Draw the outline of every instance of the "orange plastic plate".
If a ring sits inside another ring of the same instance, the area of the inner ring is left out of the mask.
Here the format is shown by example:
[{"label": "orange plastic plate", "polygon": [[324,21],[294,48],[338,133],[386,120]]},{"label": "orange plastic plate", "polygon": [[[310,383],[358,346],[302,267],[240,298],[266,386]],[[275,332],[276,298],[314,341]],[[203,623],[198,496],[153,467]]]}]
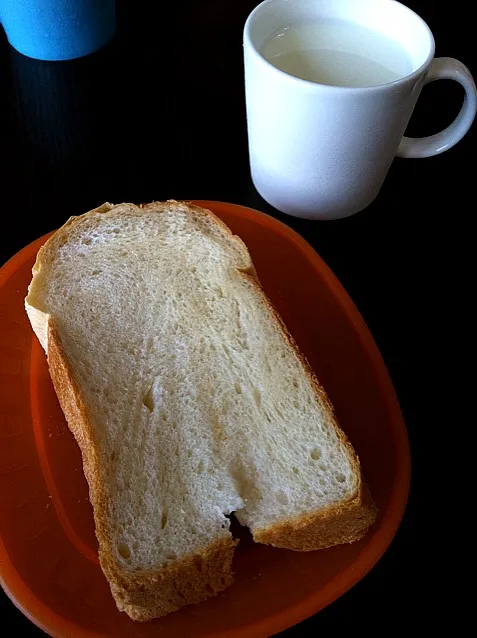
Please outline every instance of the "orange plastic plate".
[{"label": "orange plastic plate", "polygon": [[247,243],[263,286],[297,341],[334,404],[337,416],[361,458],[364,474],[380,510],[379,519],[361,542],[322,551],[301,553],[261,546],[246,539],[239,546],[234,563],[235,583],[224,593],[200,605],[193,605],[150,623],[135,623],[117,610],[98,562],[92,512],[78,448],[67,427],[51,383],[44,354],[32,332],[23,305],[36,253],[47,237],[40,238],[19,252],[0,271],[0,583],[16,605],[37,625],[52,636],[181,637],[260,637],[279,632],[323,608],[348,590],[370,570],[389,545],[401,521],[409,491],[410,457],[406,431],[393,387],[375,343],[355,306],[328,267],[307,243],[287,226],[257,211],[232,204],[210,201],[197,203],[214,211]]}]

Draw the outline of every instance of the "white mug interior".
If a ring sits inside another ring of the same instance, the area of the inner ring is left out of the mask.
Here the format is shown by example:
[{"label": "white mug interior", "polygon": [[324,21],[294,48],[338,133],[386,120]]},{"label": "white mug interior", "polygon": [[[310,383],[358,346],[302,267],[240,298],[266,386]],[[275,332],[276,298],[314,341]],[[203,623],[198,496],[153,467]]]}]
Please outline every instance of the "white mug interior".
[{"label": "white mug interior", "polygon": [[[397,43],[406,51],[412,64],[410,71],[401,77],[403,78],[422,71],[433,60],[435,49],[434,38],[428,26],[421,17],[406,6],[395,0],[265,0],[252,11],[246,22],[244,34],[258,54],[263,57],[262,50],[265,44],[278,33],[298,23],[320,20],[338,20],[374,30]],[[347,42],[332,42],[320,41],[320,47],[346,50]],[[326,38],[325,30],[322,38]],[[284,73],[277,69],[277,73]]]}]

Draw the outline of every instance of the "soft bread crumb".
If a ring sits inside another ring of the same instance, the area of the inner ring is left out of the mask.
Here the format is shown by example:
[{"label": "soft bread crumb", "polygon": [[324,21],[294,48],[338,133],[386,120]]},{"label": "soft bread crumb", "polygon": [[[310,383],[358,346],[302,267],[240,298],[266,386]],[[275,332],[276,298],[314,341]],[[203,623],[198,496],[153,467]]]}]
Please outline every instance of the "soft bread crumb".
[{"label": "soft bread crumb", "polygon": [[48,355],[51,376],[65,415],[80,447],[94,511],[100,561],[118,607],[137,620],[147,620],[219,592],[231,583],[231,563],[234,546],[227,516],[233,511],[259,542],[305,551],[359,539],[376,517],[374,506],[364,490],[358,458],[336,421],[328,399],[260,287],[246,246],[211,212],[173,201],[140,206],[107,204],[80,217],[72,218],[40,249],[25,305],[32,325]]}]

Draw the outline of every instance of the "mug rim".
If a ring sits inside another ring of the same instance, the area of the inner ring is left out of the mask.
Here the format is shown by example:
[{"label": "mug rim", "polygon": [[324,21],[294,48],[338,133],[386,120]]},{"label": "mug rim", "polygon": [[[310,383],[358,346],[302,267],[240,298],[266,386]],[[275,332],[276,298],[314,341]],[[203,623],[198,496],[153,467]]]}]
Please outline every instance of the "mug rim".
[{"label": "mug rim", "polygon": [[[396,4],[409,13],[417,21],[422,25],[427,32],[430,42],[430,50],[424,62],[415,70],[392,81],[369,86],[355,87],[351,87],[321,83],[297,77],[278,68],[267,59],[254,44],[250,33],[252,25],[258,14],[265,5],[281,2],[284,0],[262,0],[248,15],[243,28],[243,45],[248,47],[251,52],[273,72],[281,75],[284,80],[310,88],[323,89],[335,92],[361,92],[382,91],[383,89],[392,88],[417,79],[428,69],[434,58],[435,52],[435,40],[432,31],[424,19],[412,9],[398,0],[380,0],[381,3]],[[366,2],[375,0],[360,0]]]}]

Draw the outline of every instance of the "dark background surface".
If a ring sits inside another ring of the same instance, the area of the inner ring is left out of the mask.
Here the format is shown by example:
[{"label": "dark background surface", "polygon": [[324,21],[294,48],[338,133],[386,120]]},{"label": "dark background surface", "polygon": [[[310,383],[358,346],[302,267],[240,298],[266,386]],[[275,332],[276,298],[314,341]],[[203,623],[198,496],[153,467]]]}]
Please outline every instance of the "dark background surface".
[{"label": "dark background surface", "polygon": [[[472,420],[458,415],[464,395],[463,364],[474,349],[469,327],[471,291],[474,287],[472,218],[476,211],[475,180],[476,125],[459,145],[437,157],[419,160],[395,159],[379,198],[366,210],[353,217],[334,222],[312,222],[286,217],[271,209],[253,189],[248,170],[244,104],[241,38],[245,17],[258,2],[251,0],[176,0],[173,4],[118,0],[118,34],[104,50],[78,61],[51,64],[28,59],[13,51],[0,32],[0,265],[35,238],[60,226],[71,214],[79,214],[104,202],[145,201],[167,199],[217,199],[248,205],[278,217],[308,240],[336,274],[362,313],[388,366],[406,420],[411,445],[413,470],[410,500],[400,530],[388,551],[367,577],[324,611],[281,634],[285,637],[312,636],[331,628],[342,636],[348,631],[384,636],[417,628],[426,634],[449,622],[452,635],[459,635],[470,603],[462,575],[471,570],[472,535],[467,518],[474,498],[468,481],[472,473],[470,438]],[[436,37],[437,55],[458,57],[477,75],[475,29],[465,3],[439,3],[429,0],[406,0],[428,23]],[[420,135],[435,133],[450,122],[460,106],[463,92],[459,85],[444,81],[425,87],[407,132]],[[0,635],[43,635],[0,592]]]}]

